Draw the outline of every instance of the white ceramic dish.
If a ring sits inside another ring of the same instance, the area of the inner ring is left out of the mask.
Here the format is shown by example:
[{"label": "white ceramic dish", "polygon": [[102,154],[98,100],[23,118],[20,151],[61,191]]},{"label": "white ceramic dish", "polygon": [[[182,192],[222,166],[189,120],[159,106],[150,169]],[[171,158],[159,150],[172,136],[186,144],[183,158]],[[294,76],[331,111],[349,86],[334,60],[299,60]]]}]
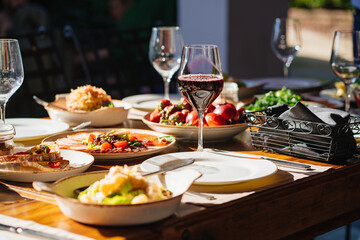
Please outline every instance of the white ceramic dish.
[{"label": "white ceramic dish", "polygon": [[40,139],[50,135],[68,130],[69,126],[67,123],[46,119],[29,118],[6,118],[6,123],[14,126],[15,128],[16,134],[14,138],[15,141],[24,141]]},{"label": "white ceramic dish", "polygon": [[144,161],[141,165],[141,169],[144,171],[154,171],[158,170],[168,162],[188,158],[190,157],[195,159],[195,163],[185,167],[182,169],[195,169],[202,173],[202,176],[196,180],[194,184],[203,185],[219,185],[232,184],[256,179],[268,176],[276,172],[278,167],[273,163],[267,160],[257,160],[238,157],[227,156],[206,152],[179,152],[177,153],[173,153],[157,156]]},{"label": "white ceramic dish", "polygon": [[265,84],[264,87],[264,91],[266,92],[272,90],[278,90],[285,86],[289,89],[300,92],[303,92],[317,89],[325,87],[325,86],[330,84],[333,81],[327,80],[316,79],[308,78],[299,78],[291,77],[287,78],[281,77],[272,77],[270,78],[259,78],[248,80],[243,80],[241,81],[248,82],[252,82],[258,84],[262,83]]},{"label": "white ceramic dish", "polygon": [[[167,125],[156,123],[149,121],[150,112],[142,118],[142,121],[150,128],[155,131],[160,132],[166,134],[175,136],[177,140],[192,141],[197,141],[198,133],[198,126],[183,126]],[[240,124],[227,125],[212,127],[204,127],[203,131],[204,141],[207,142],[223,142],[228,140],[246,129],[249,126],[245,123],[238,123]]]},{"label": "white ceramic dish", "polygon": [[190,187],[194,180],[201,176],[200,172],[191,169],[174,172],[169,172],[164,175],[151,176],[151,180],[166,187],[173,193],[173,197],[169,199],[142,204],[128,205],[130,204],[122,205],[88,204],[82,203],[75,198],[74,190],[83,187],[88,186],[104,177],[107,171],[90,172],[62,179],[53,184],[33,183],[35,189],[47,190],[55,193],[56,200],[62,212],[70,218],[82,223],[96,225],[114,226],[123,225],[136,225],[154,222],[170,216],[175,212],[179,205],[183,194]]},{"label": "white ceramic dish", "polygon": [[74,175],[83,172],[87,170],[94,161],[94,157],[86,153],[69,150],[61,150],[61,156],[66,160],[70,160],[70,168],[66,170],[48,172],[40,171],[20,171],[0,170],[0,179],[19,182],[48,181],[55,181],[61,178]]},{"label": "white ceramic dish", "polygon": [[[127,159],[147,156],[150,155],[161,152],[175,145],[175,141],[165,146],[155,146],[151,147],[151,146],[145,151],[140,152],[120,153],[91,153],[95,158],[97,160],[114,160]],[[60,134],[56,134],[48,137],[43,140],[43,142],[53,142],[60,138],[67,137],[65,136],[69,135],[82,132],[92,132],[96,131],[101,132],[108,132],[112,130],[120,130],[118,129],[110,128],[107,128],[103,129],[84,129],[77,131],[70,131],[64,132]],[[136,129],[123,129],[135,133],[140,133],[153,135],[159,137],[167,136],[167,134],[165,134],[148,130]]]},{"label": "white ceramic dish", "polygon": [[[142,111],[151,112],[154,110],[159,103],[159,101],[163,99],[165,95],[161,94],[141,94],[139,95],[135,95],[127,97],[123,99],[122,100],[131,104],[132,104],[133,108],[135,108]],[[182,96],[179,94],[170,94],[170,101],[174,103],[179,102]]]},{"label": "white ceramic dish", "polygon": [[[97,127],[104,127],[117,125],[122,123],[127,120],[128,113],[131,108],[131,104],[123,101],[117,100],[113,100],[114,107],[108,108],[103,108],[88,112],[73,112],[62,110],[58,108],[51,106],[45,107],[51,119],[68,123],[71,127],[87,121],[92,121],[90,126]],[[56,99],[52,103],[60,107],[66,108],[65,102],[65,98],[67,94],[56,95]]]},{"label": "white ceramic dish", "polygon": [[[345,98],[343,97],[336,97],[336,94],[337,90],[335,89],[323,89],[325,90],[321,90],[319,94],[320,96],[327,97],[335,99],[342,101],[345,101]],[[351,99],[349,100],[354,101],[355,101],[354,95],[352,93],[351,95]]]}]

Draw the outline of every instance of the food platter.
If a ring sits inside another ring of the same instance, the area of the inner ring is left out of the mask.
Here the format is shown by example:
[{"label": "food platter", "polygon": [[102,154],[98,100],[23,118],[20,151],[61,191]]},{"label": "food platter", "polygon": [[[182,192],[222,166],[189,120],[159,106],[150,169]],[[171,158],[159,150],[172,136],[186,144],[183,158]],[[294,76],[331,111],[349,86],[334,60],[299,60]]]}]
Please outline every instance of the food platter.
[{"label": "food platter", "polygon": [[[175,136],[177,140],[192,141],[197,141],[198,133],[198,126],[184,126],[168,125],[152,122],[148,119],[150,114],[146,114],[142,119],[145,124],[150,128],[155,131]],[[246,129],[248,127],[247,123],[240,123],[236,124],[226,125],[211,127],[203,127],[203,138],[205,142],[223,142],[228,140],[235,136]]]},{"label": "food platter", "polygon": [[[94,160],[123,160],[127,159],[147,156],[164,151],[174,146],[175,142],[174,141],[164,146],[149,146],[147,150],[138,152],[131,152],[109,153],[89,153],[96,158]],[[72,135],[76,133],[81,133],[102,132],[109,132],[113,130],[126,130],[132,133],[147,134],[157,137],[164,137],[169,135],[165,134],[148,130],[134,129],[130,129],[108,128],[104,128],[102,129],[87,129],[76,131],[69,131],[53,135],[48,137],[43,140],[43,142],[50,142],[58,140],[58,139],[67,137],[68,135]]]},{"label": "food platter", "polygon": [[47,136],[68,130],[69,126],[67,123],[46,119],[29,118],[6,118],[6,123],[14,126],[15,128],[16,134],[14,138],[15,141],[24,141],[40,139]]},{"label": "food platter", "polygon": [[202,177],[197,179],[194,184],[203,185],[222,185],[233,184],[257,179],[268,176],[276,172],[277,168],[275,164],[266,160],[258,160],[227,156],[205,152],[180,152],[176,153],[165,154],[148,159],[141,164],[141,169],[144,171],[154,171],[158,170],[168,162],[188,158],[196,158],[195,163],[189,166],[184,167],[181,169],[195,169],[202,173]]},{"label": "food platter", "polygon": [[94,161],[94,157],[89,154],[81,152],[69,150],[61,150],[61,156],[66,160],[70,160],[70,168],[65,170],[53,171],[45,172],[47,171],[21,171],[2,169],[0,167],[0,179],[19,182],[47,181],[55,181],[61,178],[70,176],[86,171]]}]

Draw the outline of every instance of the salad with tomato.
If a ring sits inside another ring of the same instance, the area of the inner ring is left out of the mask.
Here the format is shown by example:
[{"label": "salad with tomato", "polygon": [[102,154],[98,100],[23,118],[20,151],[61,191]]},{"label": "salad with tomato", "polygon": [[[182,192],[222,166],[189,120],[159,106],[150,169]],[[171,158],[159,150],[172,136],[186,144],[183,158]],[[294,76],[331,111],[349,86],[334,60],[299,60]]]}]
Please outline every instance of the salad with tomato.
[{"label": "salad with tomato", "polygon": [[[189,126],[198,126],[198,115],[196,110],[183,98],[180,103],[175,104],[171,103],[169,99],[162,99],[158,105],[155,109],[149,116],[149,120],[152,122],[158,123],[166,125]],[[244,108],[237,109],[233,104],[229,103],[219,104],[220,105],[215,106],[211,104],[206,111],[204,118],[204,127],[209,126],[209,127],[232,124],[241,123],[245,122]]]}]

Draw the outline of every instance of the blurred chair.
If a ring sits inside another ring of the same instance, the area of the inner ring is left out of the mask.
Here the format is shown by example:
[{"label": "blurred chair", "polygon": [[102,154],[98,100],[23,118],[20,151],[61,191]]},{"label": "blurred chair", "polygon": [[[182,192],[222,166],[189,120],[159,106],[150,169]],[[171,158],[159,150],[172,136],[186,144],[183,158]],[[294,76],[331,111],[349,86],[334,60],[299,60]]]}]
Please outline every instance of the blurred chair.
[{"label": "blurred chair", "polygon": [[68,92],[71,87],[71,85],[66,75],[62,57],[58,46],[56,45],[54,32],[41,27],[38,31],[24,35],[10,36],[9,37],[18,39],[20,46],[23,62],[25,75],[23,84],[18,90],[10,99],[7,106],[6,117],[42,117],[47,116],[46,111],[40,106],[36,104],[32,97],[34,95],[47,101],[53,101],[56,94]]},{"label": "blurred chair", "polygon": [[[98,87],[101,87],[115,99],[120,99],[127,96],[141,93],[158,92],[162,92],[162,79],[151,65],[148,59],[148,46],[151,32],[151,28],[130,30],[102,29],[74,29],[70,26],[65,26],[65,34],[73,43],[74,48],[78,54],[76,61],[79,67],[74,69],[82,70],[84,81]],[[80,79],[80,71],[73,71],[73,78]]]}]

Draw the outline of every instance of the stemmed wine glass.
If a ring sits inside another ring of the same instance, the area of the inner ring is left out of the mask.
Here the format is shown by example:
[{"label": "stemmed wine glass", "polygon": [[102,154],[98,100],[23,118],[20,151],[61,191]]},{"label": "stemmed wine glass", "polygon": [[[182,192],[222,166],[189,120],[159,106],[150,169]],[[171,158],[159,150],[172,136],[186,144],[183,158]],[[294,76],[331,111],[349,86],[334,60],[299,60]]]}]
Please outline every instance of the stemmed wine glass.
[{"label": "stemmed wine glass", "polygon": [[165,95],[165,99],[169,99],[169,85],[172,77],[174,73],[178,70],[180,63],[181,52],[183,47],[183,39],[180,27],[156,27],[152,28],[152,32],[150,41],[149,46],[149,59],[152,64],[158,73],[163,77],[164,83]]},{"label": "stemmed wine glass", "polygon": [[220,94],[223,88],[223,80],[219,50],[216,45],[188,45],[183,48],[178,76],[178,87],[180,92],[197,111],[199,120],[198,141],[198,146],[197,151],[203,151],[203,122],[204,112],[208,107]]},{"label": "stemmed wine glass", "polygon": [[21,85],[23,81],[24,75],[22,59],[19,45],[18,40],[14,39],[0,39],[0,97],[1,113],[0,118],[1,124],[5,124],[5,110],[6,104],[8,100],[16,91]]},{"label": "stemmed wine glass", "polygon": [[360,75],[360,31],[336,31],[334,35],[331,57],[330,61],[331,67],[333,71],[344,83],[346,87],[345,106],[345,111],[349,112],[350,108],[350,104],[351,84],[355,82]]},{"label": "stemmed wine glass", "polygon": [[290,66],[298,51],[300,50],[301,46],[300,24],[297,20],[288,18],[276,18],[273,26],[271,42],[271,47],[277,58],[281,60],[284,65],[283,69],[284,77],[288,77],[288,69]]}]

